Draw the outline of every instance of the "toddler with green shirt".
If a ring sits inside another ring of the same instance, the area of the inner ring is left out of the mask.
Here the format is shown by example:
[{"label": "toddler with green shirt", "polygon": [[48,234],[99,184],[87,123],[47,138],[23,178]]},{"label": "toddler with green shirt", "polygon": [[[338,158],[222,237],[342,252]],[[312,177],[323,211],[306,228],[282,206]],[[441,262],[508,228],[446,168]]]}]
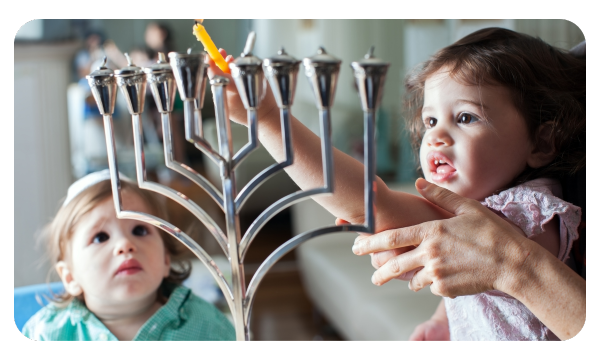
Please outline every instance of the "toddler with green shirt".
[{"label": "toddler with green shirt", "polygon": [[[179,266],[181,270],[171,267],[171,258],[180,252],[176,241],[155,227],[138,220],[117,219],[112,196],[109,172],[105,170],[85,176],[70,186],[66,199],[53,220],[43,229],[50,256],[66,291],[62,294],[54,294],[51,303],[40,310],[24,325],[23,334],[32,340],[81,340],[85,341],[128,340],[170,341],[183,340],[235,340],[235,332],[231,323],[216,307],[197,296],[180,283],[189,276],[190,268]],[[125,208],[166,218],[164,211],[152,195],[121,176],[122,196]]]}]

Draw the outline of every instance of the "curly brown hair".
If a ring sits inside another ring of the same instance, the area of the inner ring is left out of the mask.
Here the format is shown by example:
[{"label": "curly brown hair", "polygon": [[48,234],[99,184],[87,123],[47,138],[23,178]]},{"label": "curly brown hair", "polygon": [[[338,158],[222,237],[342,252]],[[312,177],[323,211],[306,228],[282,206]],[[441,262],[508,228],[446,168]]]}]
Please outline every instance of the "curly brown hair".
[{"label": "curly brown hair", "polygon": [[502,28],[487,28],[475,32],[440,50],[427,61],[416,67],[407,77],[405,81],[404,116],[411,140],[411,144],[417,155],[425,130],[421,117],[424,98],[424,87],[426,79],[442,68],[448,68],[450,76],[468,85],[498,85],[507,87],[512,93],[512,99],[516,108],[524,117],[530,138],[534,144],[539,145],[540,140],[536,135],[538,128],[544,124],[550,126],[550,137],[557,155],[552,162],[540,168],[528,168],[515,179],[514,184],[541,177],[561,178],[573,174],[585,166],[585,57],[581,58],[576,57],[563,50],[554,47],[537,38]]},{"label": "curly brown hair", "polygon": [[[111,180],[104,180],[84,190],[64,206],[60,208],[51,222],[46,225],[42,231],[40,240],[45,242],[52,266],[51,272],[59,261],[65,260],[68,245],[78,223],[83,216],[108,198],[112,198]],[[189,261],[177,258],[183,253],[183,246],[164,231],[159,231],[166,250],[172,258],[169,276],[163,280],[157,294],[160,300],[164,301],[164,295],[172,285],[178,285],[188,278],[191,272],[191,267]],[[121,179],[121,192],[137,195],[147,205],[150,214],[167,220],[166,212],[155,195],[146,190],[141,189],[131,182]],[[64,306],[72,300],[72,296],[66,292],[59,294],[51,293],[50,300],[57,305]],[[81,294],[78,299],[83,301]]]}]

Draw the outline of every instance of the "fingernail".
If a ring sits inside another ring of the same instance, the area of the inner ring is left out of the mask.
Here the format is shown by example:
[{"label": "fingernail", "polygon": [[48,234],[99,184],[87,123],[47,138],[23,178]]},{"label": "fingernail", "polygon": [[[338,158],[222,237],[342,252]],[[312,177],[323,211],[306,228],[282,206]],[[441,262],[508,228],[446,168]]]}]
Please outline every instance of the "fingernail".
[{"label": "fingernail", "polygon": [[354,254],[359,255],[360,255],[360,245],[355,244],[355,245],[352,246],[352,250]]},{"label": "fingernail", "polygon": [[425,180],[426,179],[420,178],[416,181],[416,184],[417,188],[423,190],[427,188],[429,184],[430,183]]}]

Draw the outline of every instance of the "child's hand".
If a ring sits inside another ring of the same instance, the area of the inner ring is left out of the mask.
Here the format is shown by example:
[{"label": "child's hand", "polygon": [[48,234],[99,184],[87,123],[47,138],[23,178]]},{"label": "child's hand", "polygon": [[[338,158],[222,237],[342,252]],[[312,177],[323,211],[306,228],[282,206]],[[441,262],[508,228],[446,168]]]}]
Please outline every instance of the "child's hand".
[{"label": "child's hand", "polygon": [[[210,67],[208,71],[209,80],[216,76],[223,76],[228,78],[231,82],[227,85],[226,98],[227,96],[228,110],[230,119],[238,123],[246,125],[247,121],[247,112],[241,100],[236,86],[230,74],[227,74],[222,71],[210,57],[209,62]],[[258,109],[258,118],[261,123],[268,120],[279,120],[279,113],[275,100],[271,91],[270,86],[267,85],[266,93],[264,98],[261,102]],[[219,51],[225,59],[228,64],[234,61],[233,55],[228,55],[224,49],[219,49]]]},{"label": "child's hand", "polygon": [[450,341],[449,327],[448,322],[441,319],[437,319],[433,318],[417,326],[411,335],[409,339],[411,341]]}]

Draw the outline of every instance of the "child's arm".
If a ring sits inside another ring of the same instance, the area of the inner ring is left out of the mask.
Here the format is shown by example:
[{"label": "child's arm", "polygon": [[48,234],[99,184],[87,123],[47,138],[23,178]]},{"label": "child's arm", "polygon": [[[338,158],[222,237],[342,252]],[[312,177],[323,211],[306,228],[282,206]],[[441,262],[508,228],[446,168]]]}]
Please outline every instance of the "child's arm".
[{"label": "child's arm", "polygon": [[[334,196],[318,196],[314,199],[335,216],[355,224],[364,222],[364,167],[360,162],[334,148]],[[426,221],[447,218],[451,215],[421,198],[410,194],[392,191],[377,177],[376,208],[376,232],[416,224]],[[323,179],[320,138],[300,122],[291,116],[291,128],[294,157],[294,164],[285,170],[301,189],[309,189],[323,186]],[[259,121],[259,139],[263,145],[278,162],[283,161],[285,156],[281,133],[279,112],[270,89],[259,107],[258,115]],[[231,82],[227,90],[229,117],[238,123],[246,123],[246,112],[239,98],[235,85]],[[216,67],[211,60],[210,75],[229,76]],[[233,60],[230,55],[227,59],[228,63]],[[225,50],[220,50],[225,58]]]},{"label": "child's arm", "polygon": [[[355,224],[364,222],[364,167],[362,163],[334,148],[334,196],[318,196],[314,199],[337,217]],[[429,204],[425,199],[409,194],[390,190],[381,179],[377,177],[376,194],[376,225],[377,231],[385,230],[391,228],[412,225],[426,221],[448,217],[438,208]],[[309,189],[323,186],[323,177],[320,138],[292,116],[292,136],[294,155],[294,163],[285,170],[301,189]],[[260,123],[259,137],[261,142],[277,162],[284,161],[284,150],[281,138],[281,133],[278,111],[273,118],[268,118]]]},{"label": "child's arm", "polygon": [[450,339],[448,318],[446,313],[444,299],[442,298],[434,314],[432,315],[431,319],[417,326],[408,340],[415,341],[449,341]]}]

